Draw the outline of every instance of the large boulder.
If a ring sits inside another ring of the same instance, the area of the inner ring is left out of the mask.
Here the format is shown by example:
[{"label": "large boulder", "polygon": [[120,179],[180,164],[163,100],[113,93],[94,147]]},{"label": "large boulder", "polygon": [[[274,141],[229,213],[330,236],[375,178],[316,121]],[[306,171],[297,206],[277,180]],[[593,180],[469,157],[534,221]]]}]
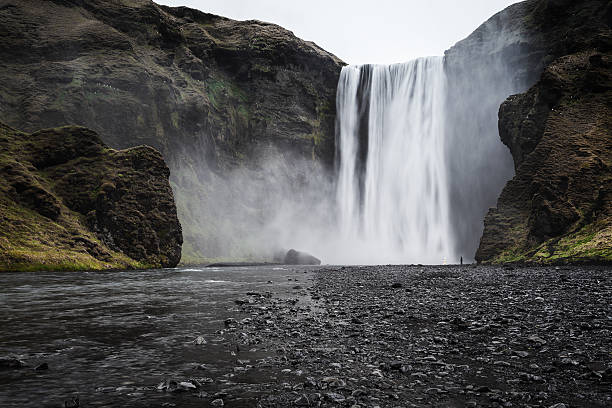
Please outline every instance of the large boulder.
[{"label": "large boulder", "polygon": [[297,251],[291,248],[286,254],[283,263],[289,265],[321,265],[321,260],[305,252]]}]

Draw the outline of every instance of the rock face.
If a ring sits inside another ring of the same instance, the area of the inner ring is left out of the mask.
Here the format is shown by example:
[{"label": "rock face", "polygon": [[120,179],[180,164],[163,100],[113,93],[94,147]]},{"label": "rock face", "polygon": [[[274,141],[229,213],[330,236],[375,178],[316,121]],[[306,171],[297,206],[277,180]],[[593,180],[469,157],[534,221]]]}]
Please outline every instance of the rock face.
[{"label": "rock face", "polygon": [[591,50],[562,57],[548,66],[539,82],[526,93],[510,97],[500,108],[499,123],[502,140],[511,150],[516,168],[516,175],[503,190],[496,208],[490,210],[485,220],[485,229],[476,258],[480,261],[611,261],[612,255],[612,55]]},{"label": "rock face", "polygon": [[169,171],[158,151],[150,147],[142,146],[118,151],[107,148],[95,132],[82,127],[72,126],[43,130],[30,134],[20,132],[0,123],[0,270],[79,269],[127,268],[144,267],[173,267],[180,261],[182,234],[169,181]]},{"label": "rock face", "polygon": [[536,4],[531,21],[541,23],[539,35],[548,46],[546,55],[534,59],[532,66],[545,65],[537,83],[526,92],[509,97],[499,108],[499,131],[502,141],[511,151],[516,175],[505,187],[495,208],[490,209],[485,219],[485,229],[475,258],[480,262],[522,262],[612,261],[612,176],[611,68],[612,32],[609,27],[612,5],[604,1],[564,2],[542,1]]},{"label": "rock face", "polygon": [[[111,0],[4,0],[0,7],[0,119],[12,126],[29,131],[68,124],[83,125],[97,132],[105,143],[114,148],[125,148],[146,144],[159,149],[171,170],[171,181],[185,234],[187,258],[194,260],[204,257],[227,255],[223,251],[237,243],[221,238],[231,218],[222,212],[215,212],[212,200],[235,203],[238,188],[229,185],[226,178],[237,169],[258,166],[258,159],[270,154],[280,159],[287,177],[297,177],[292,166],[297,157],[322,166],[332,166],[334,150],[335,90],[342,62],[312,43],[303,41],[279,26],[258,21],[239,22],[190,9],[159,6],[148,0],[115,1]],[[261,211],[256,203],[241,203],[241,210]]]},{"label": "rock face", "polygon": [[[511,155],[499,139],[497,114],[500,106],[508,96],[525,92],[537,82],[547,66],[560,57],[594,49],[605,49],[609,47],[611,6],[607,0],[527,0],[513,5],[491,17],[469,36],[445,52],[449,93],[448,115],[453,126],[449,131],[447,146],[447,164],[449,168],[451,205],[454,211],[463,215],[453,219],[457,245],[456,252],[469,260],[476,251],[482,234],[482,221],[489,208],[494,206],[504,186],[515,174],[513,155],[522,155],[514,149]],[[543,127],[543,122],[533,123]]]}]

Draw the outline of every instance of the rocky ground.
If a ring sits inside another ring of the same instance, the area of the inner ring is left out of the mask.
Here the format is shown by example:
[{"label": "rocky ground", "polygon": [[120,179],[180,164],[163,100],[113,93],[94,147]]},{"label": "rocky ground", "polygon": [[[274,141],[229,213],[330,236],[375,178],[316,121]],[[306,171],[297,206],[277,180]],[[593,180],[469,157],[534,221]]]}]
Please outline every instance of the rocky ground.
[{"label": "rocky ground", "polygon": [[[276,349],[276,355],[259,362],[272,368],[280,375],[278,382],[259,402],[262,407],[291,406],[416,407],[426,406],[463,407],[602,407],[612,405],[612,277],[610,267],[554,267],[544,268],[476,267],[373,266],[369,267],[339,267],[320,270],[314,274],[311,287],[293,286],[302,300],[278,299],[270,295],[252,293],[237,301],[249,318],[227,321],[226,334],[234,333],[241,349],[264,341]],[[242,370],[252,367],[245,363]]]},{"label": "rocky ground", "polygon": [[[65,334],[46,331],[30,324],[27,330],[41,330],[44,336],[57,336],[61,344],[75,345],[77,352],[57,351],[18,336],[7,336],[13,358],[0,358],[0,406],[33,406],[226,407],[530,407],[612,407],[612,267],[600,267],[371,266],[367,267],[299,267],[233,272],[221,270],[211,273],[182,271],[182,275],[145,280],[146,285],[125,282],[122,294],[114,286],[112,302],[119,309],[107,313],[113,320],[91,318],[71,320],[46,314],[45,302],[53,301],[53,291],[37,300],[44,311],[31,311],[37,323],[53,317],[71,329]],[[100,312],[77,298],[66,310],[97,316]],[[207,279],[223,279],[224,273],[231,282],[213,289],[206,285]],[[146,296],[132,304],[124,296],[134,296],[135,288]],[[101,345],[88,338],[92,331],[104,334]],[[26,330],[9,318],[9,330]],[[13,301],[6,310],[16,311],[25,306]],[[88,294],[96,305],[100,294]],[[193,304],[205,301],[205,312]],[[112,339],[114,335],[126,338],[127,342]],[[185,283],[196,292],[185,291]],[[145,307],[144,317],[137,303]]]}]

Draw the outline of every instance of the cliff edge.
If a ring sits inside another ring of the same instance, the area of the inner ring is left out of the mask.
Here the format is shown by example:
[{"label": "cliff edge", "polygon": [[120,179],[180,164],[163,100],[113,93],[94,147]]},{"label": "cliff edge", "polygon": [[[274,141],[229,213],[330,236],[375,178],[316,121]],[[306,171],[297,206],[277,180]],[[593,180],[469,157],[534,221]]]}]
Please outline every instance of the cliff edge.
[{"label": "cliff edge", "polygon": [[477,261],[496,262],[611,262],[612,256],[612,53],[592,50],[561,57],[546,68],[539,82],[526,93],[512,96],[503,103],[498,114],[501,139],[511,149],[517,174],[505,187],[498,201],[497,207],[490,210],[485,219],[485,229],[476,257]]}]

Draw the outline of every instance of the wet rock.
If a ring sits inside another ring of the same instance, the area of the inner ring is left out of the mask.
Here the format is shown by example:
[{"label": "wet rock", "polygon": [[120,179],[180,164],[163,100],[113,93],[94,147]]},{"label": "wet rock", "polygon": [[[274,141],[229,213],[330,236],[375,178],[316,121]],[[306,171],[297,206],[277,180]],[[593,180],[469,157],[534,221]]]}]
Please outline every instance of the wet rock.
[{"label": "wet rock", "polygon": [[336,377],[324,377],[321,381],[322,384],[326,384],[328,388],[337,388],[346,386],[346,382],[343,380]]},{"label": "wet rock", "polygon": [[194,340],[194,344],[199,345],[203,345],[207,344],[207,342],[203,336],[199,336]]},{"label": "wet rock", "polygon": [[309,399],[307,395],[303,394],[302,395],[293,401],[293,405],[296,406],[310,406],[311,404]]},{"label": "wet rock", "polygon": [[389,365],[392,371],[393,370],[400,370],[402,366],[402,362],[400,361],[394,360],[396,361],[392,361]]},{"label": "wet rock", "polygon": [[286,254],[283,263],[287,265],[321,265],[321,260],[307,253],[294,250],[295,249],[290,249]]},{"label": "wet rock", "polygon": [[219,399],[213,399],[215,400],[211,401],[211,406],[216,407],[222,407],[224,406],[224,402],[223,399],[217,398]]},{"label": "wet rock", "polygon": [[537,345],[542,346],[548,343],[547,342],[547,341],[538,336],[534,335],[529,337],[528,336],[528,340],[536,344]]},{"label": "wet rock", "polygon": [[346,399],[344,396],[344,395],[338,393],[332,392],[325,394],[326,399],[327,399],[332,402],[337,403],[343,403]]},{"label": "wet rock", "polygon": [[74,397],[73,397],[69,400],[65,400],[64,403],[64,408],[79,408],[80,406],[80,401],[78,396]]},{"label": "wet rock", "polygon": [[191,391],[195,391],[197,387],[193,382],[189,381],[164,380],[157,386],[157,390],[162,391],[175,393],[182,392]]},{"label": "wet rock", "polygon": [[22,361],[16,358],[12,357],[4,357],[0,358],[0,369],[16,369],[21,368],[26,366],[26,364]]}]

